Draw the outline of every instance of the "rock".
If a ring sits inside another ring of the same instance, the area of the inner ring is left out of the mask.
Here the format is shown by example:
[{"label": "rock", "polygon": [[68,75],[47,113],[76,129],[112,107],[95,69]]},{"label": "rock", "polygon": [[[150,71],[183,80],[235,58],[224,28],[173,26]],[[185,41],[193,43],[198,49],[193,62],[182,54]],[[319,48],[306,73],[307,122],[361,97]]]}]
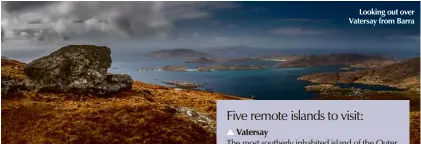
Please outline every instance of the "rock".
[{"label": "rock", "polygon": [[186,110],[187,115],[191,117],[197,117],[198,115],[199,114],[195,111],[188,110],[187,112]]},{"label": "rock", "polygon": [[122,90],[126,90],[131,89],[133,81],[131,77],[132,76],[130,76],[126,74],[107,74],[107,78],[106,81],[108,84],[106,88],[102,90],[107,90],[110,92],[118,92]]},{"label": "rock", "polygon": [[123,74],[107,74],[107,70],[111,65],[111,52],[109,48],[104,46],[84,45],[69,45],[58,50],[48,55],[35,60],[25,66],[24,70],[29,80],[28,85],[31,89],[35,89],[39,91],[62,92],[66,92],[82,94],[105,95],[111,93],[118,92],[123,90],[130,89],[133,81],[129,75]]},{"label": "rock", "polygon": [[192,121],[197,124],[206,129],[210,129],[211,131],[216,132],[216,127],[215,122],[212,118],[207,115],[200,113],[193,109],[185,107],[177,106],[166,106],[165,108],[164,106],[164,111],[170,113],[175,114],[173,113],[180,114],[186,116]]},{"label": "rock", "polygon": [[27,90],[27,88],[25,82],[22,80],[12,78],[2,77],[1,84],[1,96],[4,98],[8,96],[16,94],[16,92],[20,92],[22,90]]},{"label": "rock", "polygon": [[1,94],[2,98],[8,97],[19,93],[23,90],[27,90],[25,81],[26,77],[24,71],[23,73],[23,68],[25,64],[15,60],[8,59],[4,59],[4,57],[2,57],[1,66],[2,66],[1,73],[1,89],[2,93]]}]

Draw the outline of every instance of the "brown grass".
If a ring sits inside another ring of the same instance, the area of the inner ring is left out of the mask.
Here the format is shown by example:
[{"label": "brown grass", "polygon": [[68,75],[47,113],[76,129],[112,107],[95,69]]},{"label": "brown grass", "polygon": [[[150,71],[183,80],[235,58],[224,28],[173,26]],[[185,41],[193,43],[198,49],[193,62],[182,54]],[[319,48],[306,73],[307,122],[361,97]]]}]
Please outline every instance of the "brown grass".
[{"label": "brown grass", "polygon": [[[104,98],[92,96],[74,95],[65,93],[46,93],[24,92],[20,95],[9,98],[2,98],[2,129],[1,131],[3,143],[149,143],[216,143],[216,136],[214,132],[204,128],[194,122],[187,117],[166,111],[166,106],[182,106],[191,108],[215,118],[216,114],[216,100],[221,99],[244,99],[241,98],[214,93],[193,90],[177,91],[173,89],[157,85],[147,84],[135,81],[132,90],[112,95],[108,98]],[[24,65],[16,61],[11,61],[2,59],[2,76],[23,79],[25,76],[22,70]]]},{"label": "brown grass", "polygon": [[[132,90],[113,95],[107,98],[59,93],[46,93],[24,92],[20,95],[10,98],[2,98],[1,107],[2,116],[1,131],[3,143],[149,143],[216,143],[216,136],[214,132],[203,128],[186,117],[171,113],[166,110],[166,106],[181,106],[196,109],[197,111],[208,115],[215,119],[216,115],[216,100],[245,100],[247,99],[215,93],[193,90],[177,91],[171,88],[149,84],[134,81]],[[2,77],[7,76],[17,78],[25,78],[24,74],[21,70],[23,64],[2,59]],[[419,126],[419,107],[417,111],[411,112],[411,144],[420,144],[419,137],[420,133]]]},{"label": "brown grass", "polygon": [[233,97],[196,91],[185,91],[181,92],[172,90],[168,88],[144,84],[136,81],[133,85],[133,90],[114,95],[108,98],[102,98],[90,96],[82,96],[59,93],[44,93],[24,92],[23,97],[2,100],[2,142],[7,143],[77,143],[85,142],[90,143],[215,143],[216,138],[214,133],[201,127],[185,117],[173,114],[165,111],[165,106],[172,105],[190,107],[215,118],[216,112],[215,104],[217,99],[240,99]]},{"label": "brown grass", "polygon": [[18,61],[14,60],[1,59],[1,76],[2,78],[6,78],[7,77],[21,80],[25,78],[26,78],[24,71],[23,73],[23,68],[25,64]]},{"label": "brown grass", "polygon": [[413,144],[420,144],[420,111],[415,111],[410,113],[410,143]]}]

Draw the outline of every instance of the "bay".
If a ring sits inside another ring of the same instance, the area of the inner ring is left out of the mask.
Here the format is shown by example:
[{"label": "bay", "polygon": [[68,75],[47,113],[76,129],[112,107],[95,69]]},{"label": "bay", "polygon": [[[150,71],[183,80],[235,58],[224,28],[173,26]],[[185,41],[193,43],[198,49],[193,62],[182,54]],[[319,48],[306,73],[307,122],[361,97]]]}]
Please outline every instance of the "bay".
[{"label": "bay", "polygon": [[[211,89],[216,92],[232,95],[251,98],[253,95],[256,99],[265,100],[297,100],[310,99],[318,96],[313,92],[308,92],[304,90],[304,87],[310,84],[309,82],[297,80],[298,77],[309,74],[325,72],[339,72],[342,66],[307,67],[295,68],[272,68],[256,70],[242,70],[224,71],[202,72],[193,71],[187,72],[155,71],[134,71],[138,68],[156,68],[162,66],[169,65],[186,66],[190,68],[195,68],[198,64],[184,63],[182,59],[162,59],[142,57],[126,57],[124,61],[114,61],[112,67],[118,67],[118,69],[110,69],[110,72],[117,73],[126,73],[132,76],[133,79],[141,81],[145,83],[158,84],[162,85],[161,80],[166,81],[170,81],[174,80],[181,81],[188,81],[195,82],[199,84],[203,84],[203,89]],[[278,64],[280,62],[268,61],[244,61],[246,62],[222,63],[224,65],[260,65],[269,66]],[[362,88],[366,89],[375,88],[372,90],[394,90],[384,86],[377,86],[373,87],[368,85],[354,85],[352,87]],[[349,87],[349,85],[343,84],[342,86]],[[199,64],[203,66],[208,64]]]}]

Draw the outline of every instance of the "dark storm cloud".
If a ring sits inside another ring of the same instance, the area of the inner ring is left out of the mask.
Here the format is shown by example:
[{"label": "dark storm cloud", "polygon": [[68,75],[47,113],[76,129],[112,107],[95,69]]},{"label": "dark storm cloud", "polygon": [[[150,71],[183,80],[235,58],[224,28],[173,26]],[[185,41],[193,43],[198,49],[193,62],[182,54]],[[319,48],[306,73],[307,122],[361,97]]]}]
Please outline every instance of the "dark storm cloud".
[{"label": "dark storm cloud", "polygon": [[84,23],[84,20],[73,20],[74,23]]},{"label": "dark storm cloud", "polygon": [[21,11],[30,10],[43,7],[56,2],[51,1],[5,1],[3,2],[2,3],[2,9],[3,9],[8,12],[16,12]]},{"label": "dark storm cloud", "polygon": [[64,39],[62,40],[69,41],[71,40],[71,37],[69,36],[63,36],[62,38]]},{"label": "dark storm cloud", "polygon": [[40,20],[32,20],[34,21],[30,21],[27,23],[32,24],[41,24],[43,22]]},{"label": "dark storm cloud", "polygon": [[231,2],[97,2],[75,1],[64,1],[60,2],[8,2],[4,3],[2,12],[5,12],[2,19],[6,30],[34,28],[43,29],[52,29],[55,34],[75,37],[78,35],[100,32],[118,36],[133,37],[145,37],[172,38],[177,35],[174,23],[182,20],[204,18],[210,16],[214,10],[220,9],[233,8],[237,6]]},{"label": "dark storm cloud", "polygon": [[42,41],[46,40],[45,39],[45,36],[39,35],[35,37],[35,40]]},{"label": "dark storm cloud", "polygon": [[119,17],[112,19],[112,23],[113,21],[114,23],[118,29],[122,30],[123,33],[130,37],[133,36],[134,30],[133,32],[131,24],[130,22],[127,18],[123,17]]},{"label": "dark storm cloud", "polygon": [[1,30],[1,42],[5,41],[4,40],[5,34],[4,33],[4,29],[2,25]]}]

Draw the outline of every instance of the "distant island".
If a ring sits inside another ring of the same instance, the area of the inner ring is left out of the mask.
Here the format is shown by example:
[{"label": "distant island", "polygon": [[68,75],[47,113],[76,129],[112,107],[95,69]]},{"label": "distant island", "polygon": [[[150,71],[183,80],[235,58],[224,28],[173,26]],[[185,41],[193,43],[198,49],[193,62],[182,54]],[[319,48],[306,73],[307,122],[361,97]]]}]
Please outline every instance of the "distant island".
[{"label": "distant island", "polygon": [[309,81],[315,83],[359,83],[363,84],[384,85],[404,89],[419,91],[420,87],[420,58],[418,57],[416,58],[412,58],[405,61],[400,62],[396,63],[373,69],[368,69],[346,72],[321,73],[302,76],[303,77],[297,78],[300,80],[304,80]]},{"label": "distant island", "polygon": [[253,57],[236,58],[213,58],[202,57],[198,58],[194,58],[186,60],[185,63],[215,63],[232,62],[236,62],[247,61],[260,60],[264,60],[263,58]]},{"label": "distant island", "polygon": [[398,60],[376,60],[372,61],[368,61],[361,63],[353,64],[348,67],[352,68],[377,68],[392,64],[399,62]]},{"label": "distant island", "polygon": [[174,71],[179,72],[196,71],[203,72],[216,71],[220,71],[239,70],[254,70],[259,69],[270,68],[269,66],[265,66],[249,65],[234,65],[230,66],[226,65],[214,65],[204,66],[200,66],[194,69],[189,68],[185,66],[174,66],[166,65],[168,66],[164,66],[157,68],[140,68],[135,70],[140,71]]},{"label": "distant island", "polygon": [[211,56],[211,55],[206,53],[200,52],[194,50],[188,49],[171,49],[169,50],[160,50],[151,52],[145,55],[146,56],[161,58],[179,58],[196,57],[204,57]]},{"label": "distant island", "polygon": [[218,65],[210,65],[212,66],[208,66],[198,67],[198,71],[211,71],[216,70],[220,71],[237,70],[252,70],[268,68],[268,67],[263,66],[249,65],[238,65],[234,66]]},{"label": "distant island", "polygon": [[186,71],[189,69],[187,67],[183,66],[164,66],[157,69],[159,69],[165,71]]},{"label": "distant island", "polygon": [[249,57],[231,58],[218,58],[206,57],[192,58],[185,61],[185,63],[219,63],[234,62],[253,61],[289,61],[298,59],[302,58],[300,56],[290,55],[284,55],[280,56],[271,56],[253,57]]},{"label": "distant island", "polygon": [[205,57],[198,57],[200,58],[195,58],[186,60],[185,63],[210,63],[215,62],[214,59]]},{"label": "distant island", "polygon": [[313,55],[300,57],[295,59],[280,63],[277,67],[279,68],[292,67],[301,67],[320,66],[343,65],[349,65],[362,63],[370,61],[381,61],[392,60],[394,59],[379,56],[371,55],[367,55],[348,53],[350,54],[339,54],[317,55]]},{"label": "distant island", "polygon": [[256,48],[244,45],[234,45],[230,46],[220,46],[208,47],[204,48],[203,47],[204,51],[211,52],[233,52],[250,51],[257,51],[255,50],[259,48]]},{"label": "distant island", "polygon": [[400,62],[397,60],[371,60],[373,61],[368,61],[360,63],[349,65],[350,66],[339,68],[342,70],[346,71],[360,69],[372,69],[381,67],[397,63]]}]

